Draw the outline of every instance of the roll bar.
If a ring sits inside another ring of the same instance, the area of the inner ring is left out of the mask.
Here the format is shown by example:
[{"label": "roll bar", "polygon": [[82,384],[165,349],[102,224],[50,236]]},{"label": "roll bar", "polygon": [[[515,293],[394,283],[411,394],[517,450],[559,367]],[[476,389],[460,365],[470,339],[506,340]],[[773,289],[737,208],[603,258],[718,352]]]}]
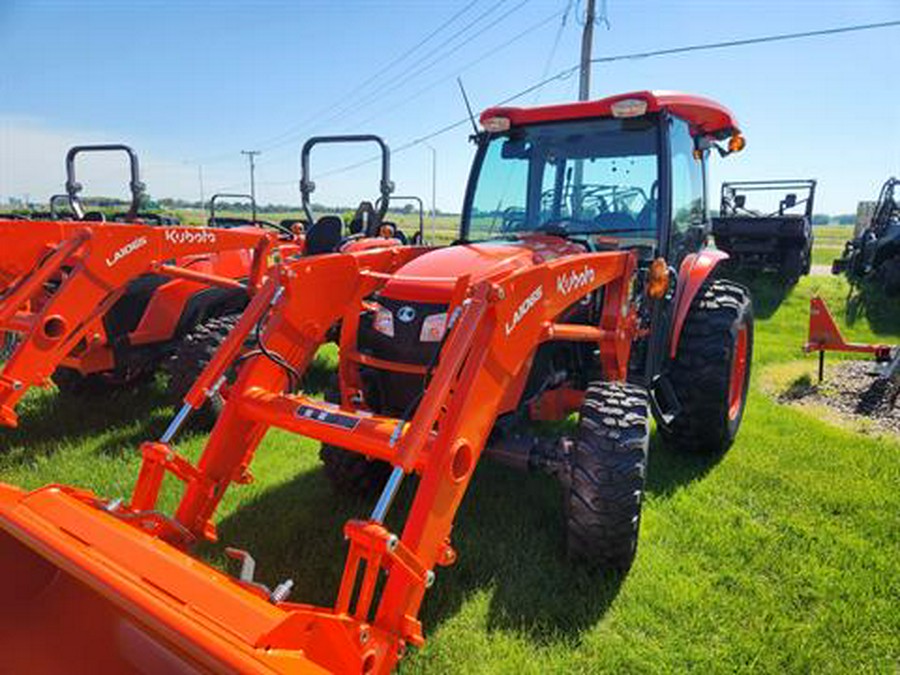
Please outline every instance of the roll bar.
[{"label": "roll bar", "polygon": [[[420,197],[413,195],[396,195],[391,198],[394,201],[413,201],[418,204],[419,224],[419,241],[424,243],[424,205],[423,201]],[[376,208],[380,208],[380,206],[382,199],[380,198],[376,203]]]},{"label": "roll bar", "polygon": [[300,188],[303,209],[310,224],[314,223],[310,205],[310,196],[315,189],[315,184],[310,178],[310,152],[314,146],[323,144],[373,142],[379,145],[381,152],[381,169],[380,192],[378,216],[382,219],[388,208],[390,196],[394,189],[394,185],[390,178],[390,150],[384,140],[379,136],[372,134],[358,134],[352,135],[318,136],[309,138],[302,147],[301,154],[301,173]]},{"label": "roll bar", "polygon": [[224,198],[235,199],[243,199],[251,202],[252,214],[252,221],[255,223],[257,219],[257,208],[255,200],[251,195],[234,193],[217,193],[212,196],[210,200],[210,220],[214,222],[215,220],[215,207],[216,201]]},{"label": "roll bar", "polygon": [[129,157],[131,181],[129,185],[132,197],[130,207],[127,213],[128,220],[136,217],[146,186],[141,182],[139,162],[137,155],[131,147],[123,144],[101,144],[99,145],[84,145],[71,147],[66,156],[66,174],[67,178],[65,187],[69,203],[77,219],[82,220],[85,213],[78,194],[84,187],[76,181],[75,170],[75,160],[77,155],[92,152],[125,152]]}]

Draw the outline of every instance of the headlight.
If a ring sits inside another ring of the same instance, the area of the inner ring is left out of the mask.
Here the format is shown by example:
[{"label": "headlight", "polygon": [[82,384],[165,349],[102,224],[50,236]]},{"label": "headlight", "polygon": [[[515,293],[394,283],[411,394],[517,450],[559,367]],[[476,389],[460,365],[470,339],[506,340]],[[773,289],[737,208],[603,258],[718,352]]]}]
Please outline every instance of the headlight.
[{"label": "headlight", "polygon": [[374,330],[388,337],[394,337],[394,331],[393,314],[389,309],[382,307],[378,307],[375,314],[373,325]]},{"label": "headlight", "polygon": [[447,313],[441,313],[428,316],[423,322],[420,334],[420,342],[439,342],[443,337],[446,329],[447,319]]}]

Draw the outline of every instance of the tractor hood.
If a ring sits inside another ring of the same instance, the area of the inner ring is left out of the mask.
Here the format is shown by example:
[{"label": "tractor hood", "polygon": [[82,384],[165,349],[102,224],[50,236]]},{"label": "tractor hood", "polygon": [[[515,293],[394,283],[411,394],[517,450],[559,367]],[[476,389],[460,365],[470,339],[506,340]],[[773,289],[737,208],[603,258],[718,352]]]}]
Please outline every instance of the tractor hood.
[{"label": "tractor hood", "polygon": [[402,301],[439,304],[449,302],[457,278],[463,275],[471,275],[471,283],[502,278],[522,269],[566,255],[585,252],[582,246],[558,237],[539,235],[528,235],[520,238],[454,246],[434,250],[416,258],[400,268],[381,290],[381,296]]}]

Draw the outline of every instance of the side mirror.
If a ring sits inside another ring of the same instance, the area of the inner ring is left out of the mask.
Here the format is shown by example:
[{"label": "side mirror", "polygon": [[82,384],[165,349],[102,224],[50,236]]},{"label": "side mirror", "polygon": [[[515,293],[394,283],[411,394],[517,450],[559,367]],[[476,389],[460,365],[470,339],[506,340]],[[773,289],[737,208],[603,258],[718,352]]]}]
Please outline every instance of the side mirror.
[{"label": "side mirror", "polygon": [[783,201],[783,208],[787,209],[795,206],[797,202],[797,197],[795,193],[791,193],[786,195],[785,199]]},{"label": "side mirror", "polygon": [[746,201],[746,195],[735,195],[733,200],[735,208],[744,209]]},{"label": "side mirror", "polygon": [[525,140],[517,139],[509,139],[503,143],[501,150],[501,155],[503,159],[525,159],[529,156],[530,148],[528,144]]}]

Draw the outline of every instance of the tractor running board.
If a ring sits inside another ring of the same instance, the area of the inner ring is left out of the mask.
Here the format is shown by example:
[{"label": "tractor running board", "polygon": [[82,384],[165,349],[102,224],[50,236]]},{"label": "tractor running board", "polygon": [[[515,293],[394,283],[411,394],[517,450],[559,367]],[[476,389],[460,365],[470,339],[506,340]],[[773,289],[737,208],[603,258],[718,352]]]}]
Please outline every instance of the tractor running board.
[{"label": "tractor running board", "polygon": [[649,390],[651,410],[659,426],[664,429],[668,430],[674,420],[682,412],[682,405],[667,375],[663,373],[654,378]]}]

